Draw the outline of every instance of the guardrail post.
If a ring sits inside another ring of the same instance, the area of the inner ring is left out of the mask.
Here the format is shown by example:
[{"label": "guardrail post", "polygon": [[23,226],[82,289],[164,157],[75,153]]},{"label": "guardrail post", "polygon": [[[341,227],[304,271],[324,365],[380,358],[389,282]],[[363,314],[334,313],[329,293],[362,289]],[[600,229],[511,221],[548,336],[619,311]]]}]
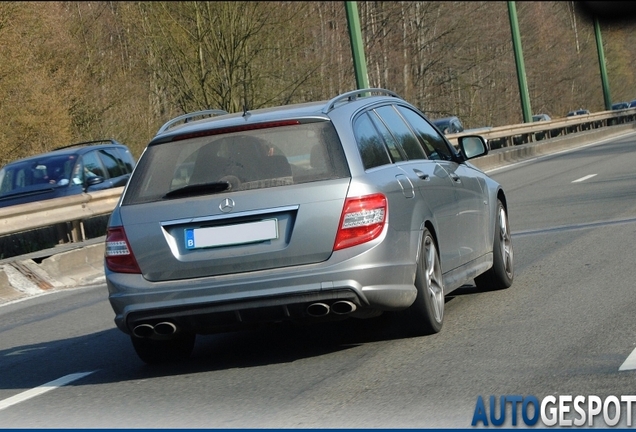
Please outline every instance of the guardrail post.
[{"label": "guardrail post", "polygon": [[71,234],[72,242],[84,241],[85,239],[85,234],[83,222],[82,220],[75,220],[71,222]]},{"label": "guardrail post", "polygon": [[63,223],[59,223],[55,224],[57,230],[58,244],[62,244],[70,242],[71,240],[69,233],[67,222],[61,222]]}]

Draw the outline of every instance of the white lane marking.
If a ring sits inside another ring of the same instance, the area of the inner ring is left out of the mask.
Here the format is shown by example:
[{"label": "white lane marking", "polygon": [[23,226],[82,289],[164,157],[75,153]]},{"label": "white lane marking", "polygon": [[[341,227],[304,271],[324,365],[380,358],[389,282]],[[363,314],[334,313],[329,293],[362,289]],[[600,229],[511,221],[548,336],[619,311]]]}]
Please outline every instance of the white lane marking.
[{"label": "white lane marking", "polygon": [[591,178],[595,177],[598,174],[591,174],[586,176],[585,176],[576,180],[572,181],[572,183],[582,182]]},{"label": "white lane marking", "polygon": [[619,371],[626,370],[632,370],[636,369],[636,349],[634,349],[624,362],[619,368]]},{"label": "white lane marking", "polygon": [[27,352],[38,350],[46,349],[46,347],[38,347],[36,348],[28,348],[15,351],[14,351],[4,355],[7,356],[21,355]]},{"label": "white lane marking", "polygon": [[67,375],[65,376],[50,382],[0,401],[0,410],[4,409],[37,396],[65,385],[82,378],[95,372],[94,370],[90,372],[84,372]]}]

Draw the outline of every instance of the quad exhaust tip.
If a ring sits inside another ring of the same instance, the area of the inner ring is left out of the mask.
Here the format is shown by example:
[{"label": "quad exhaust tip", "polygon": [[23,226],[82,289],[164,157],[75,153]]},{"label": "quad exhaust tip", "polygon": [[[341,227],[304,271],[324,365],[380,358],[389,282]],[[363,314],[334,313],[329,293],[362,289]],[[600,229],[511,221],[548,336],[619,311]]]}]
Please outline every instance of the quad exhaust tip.
[{"label": "quad exhaust tip", "polygon": [[154,329],[152,325],[148,324],[141,324],[136,326],[133,330],[133,334],[137,337],[141,338],[145,338],[149,337],[154,333]]},{"label": "quad exhaust tip", "polygon": [[[327,315],[331,312],[337,315],[345,315],[356,311],[357,307],[355,303],[347,300],[335,301],[330,307],[328,304],[320,302],[310,304],[306,310],[308,315],[315,317],[322,317]],[[143,323],[135,326],[132,331],[133,335],[139,338],[148,338],[155,335],[160,336],[167,336],[175,334],[178,330],[176,325],[168,320],[154,325],[147,323]]]},{"label": "quad exhaust tip", "polygon": [[161,322],[157,324],[156,324],[154,328],[154,332],[159,335],[170,335],[176,333],[177,328],[176,325],[170,322]]},{"label": "quad exhaust tip", "polygon": [[307,308],[307,313],[311,316],[315,317],[319,317],[327,315],[330,311],[330,306],[324,303],[312,303],[314,304],[310,304]]},{"label": "quad exhaust tip", "polygon": [[319,302],[310,304],[307,308],[307,314],[313,317],[320,317],[325,316],[331,312],[337,315],[345,315],[354,312],[357,308],[356,304],[347,300],[335,301],[330,307],[328,304]]},{"label": "quad exhaust tip", "polygon": [[176,325],[170,322],[161,322],[153,326],[148,323],[138,324],[140,325],[135,326],[132,332],[134,336],[141,338],[147,338],[156,335],[165,336],[174,334],[178,331]]},{"label": "quad exhaust tip", "polygon": [[331,310],[334,314],[343,315],[351,313],[355,311],[357,307],[354,303],[350,301],[345,300],[343,301],[338,301],[332,304]]}]

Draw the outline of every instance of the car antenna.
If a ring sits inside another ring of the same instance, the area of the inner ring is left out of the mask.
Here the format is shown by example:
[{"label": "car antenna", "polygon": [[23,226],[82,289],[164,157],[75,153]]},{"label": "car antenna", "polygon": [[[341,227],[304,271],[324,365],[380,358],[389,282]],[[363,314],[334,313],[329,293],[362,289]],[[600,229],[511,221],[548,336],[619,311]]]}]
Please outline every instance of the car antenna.
[{"label": "car antenna", "polygon": [[[244,75],[243,86],[243,96],[244,100],[243,109],[243,117],[247,117],[250,115],[248,111],[247,94],[247,88],[246,79]],[[245,76],[245,72],[244,70],[244,74]]]}]

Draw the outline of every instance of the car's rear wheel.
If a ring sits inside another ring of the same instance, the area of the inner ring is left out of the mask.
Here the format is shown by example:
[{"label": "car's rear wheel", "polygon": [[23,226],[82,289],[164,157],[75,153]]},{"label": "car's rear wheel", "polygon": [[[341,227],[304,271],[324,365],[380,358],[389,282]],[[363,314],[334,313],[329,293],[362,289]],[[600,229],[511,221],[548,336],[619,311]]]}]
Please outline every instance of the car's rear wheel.
[{"label": "car's rear wheel", "polygon": [[148,364],[157,364],[182,361],[189,358],[194,347],[196,334],[188,332],[181,332],[168,339],[162,339],[140,338],[133,335],[131,339],[134,349],[141,360]]},{"label": "car's rear wheel", "polygon": [[411,330],[417,334],[422,335],[426,335],[436,333],[440,331],[443,324],[445,300],[441,266],[436,244],[435,240],[429,230],[425,229],[423,235],[422,244],[416,270],[415,285],[417,289],[417,296],[414,302],[409,309],[408,312]]},{"label": "car's rear wheel", "polygon": [[501,201],[497,200],[497,214],[493,247],[493,266],[487,271],[481,275],[475,278],[475,285],[481,290],[497,290],[507,288],[511,286],[514,278],[514,256],[511,235],[507,213]]}]

